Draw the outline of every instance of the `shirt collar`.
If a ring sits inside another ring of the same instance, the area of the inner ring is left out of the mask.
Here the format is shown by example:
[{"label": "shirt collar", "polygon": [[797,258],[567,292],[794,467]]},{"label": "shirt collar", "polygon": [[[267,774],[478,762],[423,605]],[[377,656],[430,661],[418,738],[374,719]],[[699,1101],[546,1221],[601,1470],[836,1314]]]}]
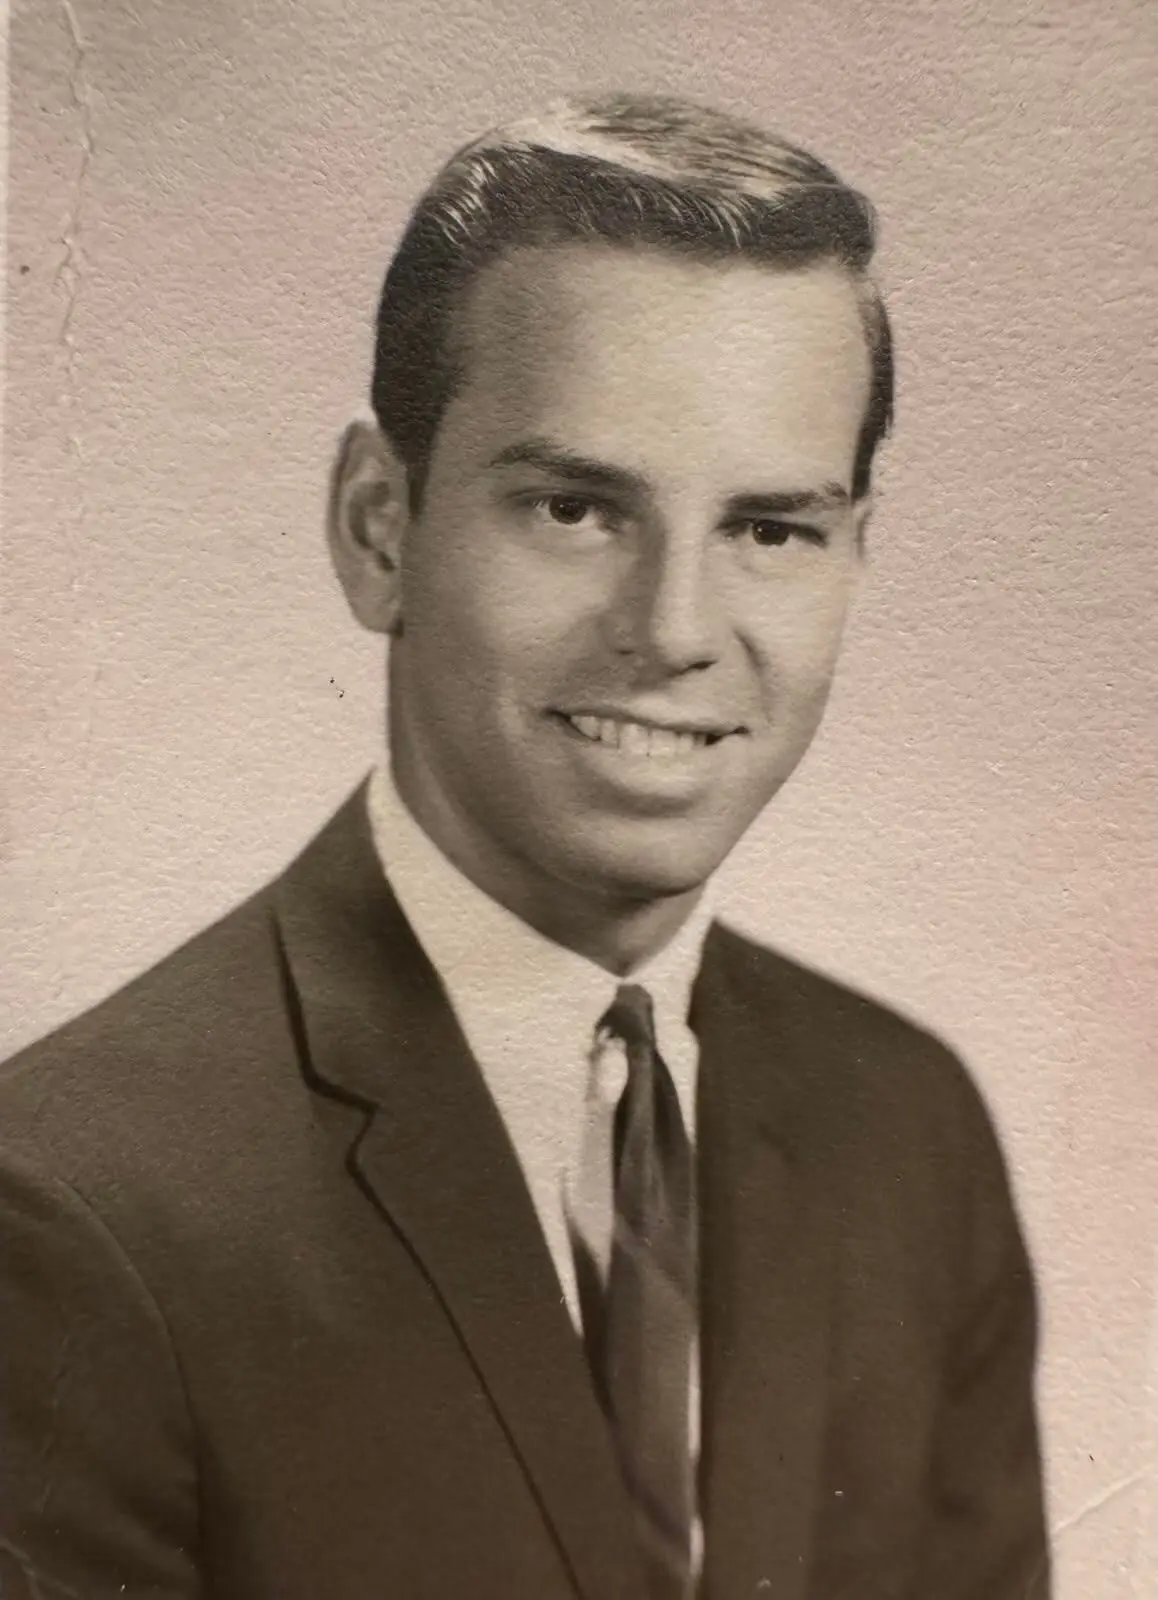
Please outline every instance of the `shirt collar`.
[{"label": "shirt collar", "polygon": [[516,1033],[520,1018],[534,1017],[540,1030],[548,1023],[566,1037],[589,1040],[621,981],[642,984],[653,997],[659,1046],[686,1027],[690,998],[712,912],[707,890],[672,941],[623,980],[584,957],[548,939],[478,888],[445,857],[406,808],[386,762],[373,771],[368,790],[368,810],[376,848],[398,902],[447,990],[471,1044],[481,1030],[493,1038],[496,1027]]}]

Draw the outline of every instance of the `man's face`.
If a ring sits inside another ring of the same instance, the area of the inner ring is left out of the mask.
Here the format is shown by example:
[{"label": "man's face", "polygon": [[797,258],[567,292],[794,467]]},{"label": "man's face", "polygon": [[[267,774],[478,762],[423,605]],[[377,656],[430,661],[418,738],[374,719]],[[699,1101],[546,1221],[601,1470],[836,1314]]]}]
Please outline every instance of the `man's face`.
[{"label": "man's face", "polygon": [[562,892],[634,902],[683,893],[701,886],[796,767],[814,735],[828,694],[860,551],[850,478],[869,385],[869,356],[853,283],[834,265],[779,271],[744,263],[707,265],[660,252],[583,246],[514,251],[480,275],[461,318],[466,376],[438,429],[422,508],[402,533],[399,598],[402,632],[392,651],[392,738],[397,770],[411,808],[477,882],[517,882],[519,898]]}]

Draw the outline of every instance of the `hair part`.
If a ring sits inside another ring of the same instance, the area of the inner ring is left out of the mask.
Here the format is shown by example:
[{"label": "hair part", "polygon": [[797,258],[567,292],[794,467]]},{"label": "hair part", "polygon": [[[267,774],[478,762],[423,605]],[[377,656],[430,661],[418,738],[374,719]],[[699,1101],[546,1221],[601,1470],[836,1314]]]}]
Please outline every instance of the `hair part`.
[{"label": "hair part", "polygon": [[465,356],[456,334],[456,318],[475,276],[509,249],[585,242],[659,248],[708,262],[744,259],[785,269],[833,260],[848,271],[858,289],[871,361],[870,391],[855,458],[852,488],[856,499],[868,493],[876,448],[892,426],[894,385],[892,345],[887,309],[868,270],[876,243],[872,204],[814,156],[749,122],[676,97],[615,95],[589,100],[559,100],[540,117],[495,129],[464,146],[450,159],[418,202],[386,275],[378,312],[371,400],[376,419],[407,469],[412,510],[419,511],[440,419],[465,376]]}]

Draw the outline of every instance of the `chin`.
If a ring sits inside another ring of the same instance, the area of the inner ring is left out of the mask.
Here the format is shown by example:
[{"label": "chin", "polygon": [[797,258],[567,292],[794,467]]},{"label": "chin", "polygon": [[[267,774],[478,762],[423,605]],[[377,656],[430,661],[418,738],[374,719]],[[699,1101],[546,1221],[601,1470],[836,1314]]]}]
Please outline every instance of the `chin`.
[{"label": "chin", "polygon": [[692,893],[702,888],[727,855],[728,848],[713,848],[709,840],[637,838],[618,841],[605,835],[595,847],[569,853],[571,870],[568,874],[577,885],[599,886],[610,896],[642,900],[666,899]]}]

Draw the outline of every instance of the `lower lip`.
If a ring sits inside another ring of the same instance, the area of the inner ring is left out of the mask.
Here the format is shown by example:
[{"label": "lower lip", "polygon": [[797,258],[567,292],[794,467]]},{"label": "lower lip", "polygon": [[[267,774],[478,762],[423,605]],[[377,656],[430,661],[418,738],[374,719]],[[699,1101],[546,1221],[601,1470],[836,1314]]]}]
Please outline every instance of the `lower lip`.
[{"label": "lower lip", "polygon": [[653,755],[591,739],[582,733],[561,713],[552,713],[550,719],[566,736],[577,755],[586,754],[587,765],[618,790],[651,799],[688,800],[710,783],[735,735],[726,735],[710,743],[698,743],[691,749],[663,755]]}]

